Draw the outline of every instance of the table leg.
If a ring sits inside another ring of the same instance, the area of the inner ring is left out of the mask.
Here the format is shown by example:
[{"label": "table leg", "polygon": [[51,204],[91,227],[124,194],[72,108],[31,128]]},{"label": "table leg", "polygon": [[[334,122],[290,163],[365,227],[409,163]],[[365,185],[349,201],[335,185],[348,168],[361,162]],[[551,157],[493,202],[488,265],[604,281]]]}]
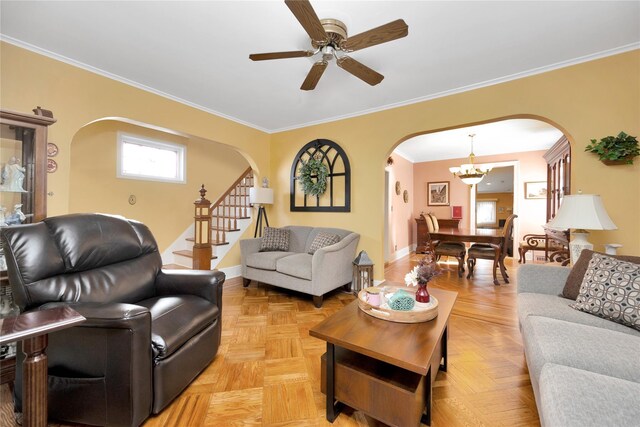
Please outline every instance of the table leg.
[{"label": "table leg", "polygon": [[448,325],[443,332],[442,343],[442,362],[439,367],[439,371],[447,372],[448,362],[448,350],[447,346],[448,340]]},{"label": "table leg", "polygon": [[327,341],[326,364],[326,419],[332,424],[339,414],[341,409],[340,403],[335,401],[335,346]]},{"label": "table leg", "polygon": [[432,389],[431,372],[430,366],[425,379],[425,394],[426,392],[425,400],[426,404],[425,411],[421,417],[421,423],[423,423],[430,426],[431,424]]},{"label": "table leg", "polygon": [[500,249],[496,249],[494,258],[493,267],[493,275],[494,285],[499,285],[499,283],[497,279],[497,269],[500,265],[500,258],[501,252],[500,254]]},{"label": "table leg", "polygon": [[47,394],[48,389],[47,378],[47,371],[48,365],[45,351],[48,343],[48,335],[46,334],[24,340],[23,345],[23,350],[26,356],[23,366],[23,418],[25,427],[46,427],[48,415]]}]

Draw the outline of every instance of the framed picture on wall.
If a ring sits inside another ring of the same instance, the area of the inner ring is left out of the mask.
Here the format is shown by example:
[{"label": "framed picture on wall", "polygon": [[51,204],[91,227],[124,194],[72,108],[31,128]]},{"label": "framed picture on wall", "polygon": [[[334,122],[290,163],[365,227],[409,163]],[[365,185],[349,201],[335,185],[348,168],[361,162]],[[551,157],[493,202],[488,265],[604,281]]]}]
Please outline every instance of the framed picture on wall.
[{"label": "framed picture on wall", "polygon": [[539,181],[537,182],[525,182],[525,199],[547,199],[547,181]]},{"label": "framed picture on wall", "polygon": [[449,181],[444,181],[440,182],[427,182],[427,205],[432,206],[447,206],[450,204],[449,199]]}]

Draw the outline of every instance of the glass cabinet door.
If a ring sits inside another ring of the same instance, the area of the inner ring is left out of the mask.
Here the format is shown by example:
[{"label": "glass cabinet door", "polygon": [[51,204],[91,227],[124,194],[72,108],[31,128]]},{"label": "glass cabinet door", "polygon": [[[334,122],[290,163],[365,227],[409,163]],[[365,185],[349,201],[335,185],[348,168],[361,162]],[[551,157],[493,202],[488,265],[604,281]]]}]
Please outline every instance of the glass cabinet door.
[{"label": "glass cabinet door", "polygon": [[0,129],[0,226],[34,222],[35,216],[35,183],[36,179],[35,172],[36,167],[34,163],[35,139],[35,128],[13,125],[2,123]]}]

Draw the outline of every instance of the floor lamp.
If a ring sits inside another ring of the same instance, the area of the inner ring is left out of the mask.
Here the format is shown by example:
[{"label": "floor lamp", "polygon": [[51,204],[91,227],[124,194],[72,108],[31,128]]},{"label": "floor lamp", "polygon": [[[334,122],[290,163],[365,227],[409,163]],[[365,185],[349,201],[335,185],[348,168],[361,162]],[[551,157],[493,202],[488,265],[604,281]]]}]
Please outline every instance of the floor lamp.
[{"label": "floor lamp", "polygon": [[269,225],[268,219],[264,205],[273,204],[273,198],[274,200],[273,191],[271,188],[258,187],[250,188],[249,200],[251,204],[258,206],[258,216],[256,222],[256,227],[254,233],[254,237],[262,237],[262,231],[263,217],[267,228]]},{"label": "floor lamp", "polygon": [[577,194],[575,195],[565,195],[556,215],[547,225],[552,228],[561,229],[574,229],[572,234],[574,238],[569,244],[571,263],[574,265],[583,249],[593,249],[593,244],[587,241],[588,230],[615,230],[617,228],[606,212],[600,196],[588,194]]}]

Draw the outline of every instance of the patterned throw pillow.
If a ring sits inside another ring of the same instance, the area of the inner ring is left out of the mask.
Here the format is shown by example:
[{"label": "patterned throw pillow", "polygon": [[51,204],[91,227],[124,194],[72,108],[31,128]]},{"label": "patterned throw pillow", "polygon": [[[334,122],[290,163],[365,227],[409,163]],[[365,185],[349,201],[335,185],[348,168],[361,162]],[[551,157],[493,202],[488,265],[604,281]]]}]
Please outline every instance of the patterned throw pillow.
[{"label": "patterned throw pillow", "polygon": [[640,264],[622,261],[606,255],[594,253],[590,261],[581,286],[580,291],[575,303],[569,304],[572,308],[592,314],[640,330]]},{"label": "patterned throw pillow", "polygon": [[318,232],[310,246],[308,253],[312,255],[319,249],[339,242],[341,237],[335,234],[323,232]]},{"label": "patterned throw pillow", "polygon": [[262,237],[259,252],[269,251],[288,251],[289,247],[290,233],[290,229],[268,227],[264,227],[264,232]]}]

